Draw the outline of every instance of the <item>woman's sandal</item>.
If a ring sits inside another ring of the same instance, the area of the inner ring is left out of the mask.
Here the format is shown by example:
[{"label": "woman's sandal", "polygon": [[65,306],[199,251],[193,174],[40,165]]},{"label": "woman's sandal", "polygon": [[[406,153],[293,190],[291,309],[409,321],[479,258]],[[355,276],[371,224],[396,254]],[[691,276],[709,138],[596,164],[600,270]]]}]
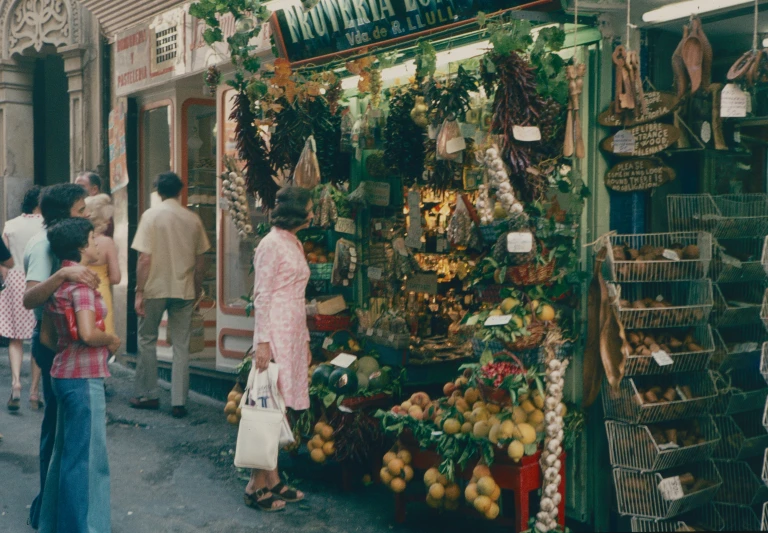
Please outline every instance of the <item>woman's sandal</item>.
[{"label": "woman's sandal", "polygon": [[282,482],[280,482],[270,489],[274,496],[279,499],[289,503],[293,503],[301,501],[304,499],[304,496],[298,497],[298,491],[294,488],[286,485]]},{"label": "woman's sandal", "polygon": [[244,501],[246,506],[266,512],[276,512],[285,510],[285,506],[277,508],[274,507],[275,502],[280,501],[274,493],[268,498],[260,499],[266,494],[270,492],[267,488],[262,488],[251,494],[244,493]]},{"label": "woman's sandal", "polygon": [[30,408],[33,410],[39,410],[45,407],[43,402],[38,395],[34,395],[30,394],[29,399]]},{"label": "woman's sandal", "polygon": [[18,411],[20,408],[21,391],[19,390],[17,391],[13,390],[7,404],[8,410],[12,412]]}]

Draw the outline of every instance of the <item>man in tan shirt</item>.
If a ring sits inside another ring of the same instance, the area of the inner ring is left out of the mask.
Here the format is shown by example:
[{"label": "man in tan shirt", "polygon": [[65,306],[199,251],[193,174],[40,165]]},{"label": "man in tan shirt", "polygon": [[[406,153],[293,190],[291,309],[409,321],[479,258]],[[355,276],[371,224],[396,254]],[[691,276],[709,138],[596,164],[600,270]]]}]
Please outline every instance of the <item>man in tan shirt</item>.
[{"label": "man in tan shirt", "polygon": [[157,191],[162,200],[160,205],[150,208],[142,216],[132,246],[138,253],[135,307],[139,320],[138,331],[140,352],[135,381],[136,397],[131,399],[131,406],[141,409],[155,409],[159,407],[157,379],[157,348],[158,332],[164,311],[168,311],[168,332],[173,351],[171,402],[173,416],[179,418],[185,416],[189,382],[189,349],[191,322],[194,304],[202,292],[203,270],[203,254],[211,247],[200,217],[181,205],[179,199],[183,183],[175,173],[167,172],[157,177]]}]

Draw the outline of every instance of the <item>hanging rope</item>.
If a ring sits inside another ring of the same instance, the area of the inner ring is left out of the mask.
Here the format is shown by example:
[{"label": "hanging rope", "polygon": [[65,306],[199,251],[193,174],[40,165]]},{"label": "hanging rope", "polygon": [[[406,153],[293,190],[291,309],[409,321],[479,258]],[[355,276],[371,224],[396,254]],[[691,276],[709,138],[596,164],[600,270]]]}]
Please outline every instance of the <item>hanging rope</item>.
[{"label": "hanging rope", "polygon": [[631,20],[630,16],[631,12],[631,0],[627,0],[627,11],[626,34],[625,47],[628,52],[631,48],[630,44],[630,40]]},{"label": "hanging rope", "polygon": [[758,18],[759,14],[758,7],[758,0],[755,0],[754,5],[754,10],[753,33],[753,50],[757,51],[758,47]]}]

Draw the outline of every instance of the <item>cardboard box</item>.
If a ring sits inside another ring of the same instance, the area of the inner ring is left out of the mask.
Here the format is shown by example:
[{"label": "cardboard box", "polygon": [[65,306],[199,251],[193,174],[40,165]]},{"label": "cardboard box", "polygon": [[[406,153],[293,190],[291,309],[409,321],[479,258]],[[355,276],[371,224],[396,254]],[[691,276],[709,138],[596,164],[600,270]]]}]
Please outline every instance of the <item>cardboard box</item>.
[{"label": "cardboard box", "polygon": [[330,296],[325,296],[317,298],[317,313],[323,315],[335,315],[347,309],[347,305],[342,295],[332,295]]}]

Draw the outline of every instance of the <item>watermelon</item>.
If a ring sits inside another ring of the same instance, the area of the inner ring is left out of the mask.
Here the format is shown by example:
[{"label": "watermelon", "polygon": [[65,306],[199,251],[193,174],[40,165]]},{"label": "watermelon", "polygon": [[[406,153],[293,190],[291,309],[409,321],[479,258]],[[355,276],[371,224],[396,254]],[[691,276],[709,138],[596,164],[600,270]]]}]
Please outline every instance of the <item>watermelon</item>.
[{"label": "watermelon", "polygon": [[363,390],[367,389],[369,384],[369,380],[368,375],[362,372],[358,371],[356,375],[357,375],[358,385],[358,390]]},{"label": "watermelon", "polygon": [[372,390],[378,390],[385,389],[390,383],[390,378],[389,374],[386,369],[372,373],[369,377],[369,388]]},{"label": "watermelon", "polygon": [[352,369],[338,367],[332,372],[329,378],[329,387],[339,394],[351,394],[357,391],[358,385],[358,381],[356,373]]},{"label": "watermelon", "polygon": [[332,374],[334,370],[333,366],[325,364],[320,364],[315,370],[312,375],[311,382],[312,386],[329,388],[329,379]]},{"label": "watermelon", "polygon": [[357,372],[365,374],[367,377],[376,372],[380,369],[379,363],[374,357],[368,356],[364,356],[359,359],[357,363]]}]

